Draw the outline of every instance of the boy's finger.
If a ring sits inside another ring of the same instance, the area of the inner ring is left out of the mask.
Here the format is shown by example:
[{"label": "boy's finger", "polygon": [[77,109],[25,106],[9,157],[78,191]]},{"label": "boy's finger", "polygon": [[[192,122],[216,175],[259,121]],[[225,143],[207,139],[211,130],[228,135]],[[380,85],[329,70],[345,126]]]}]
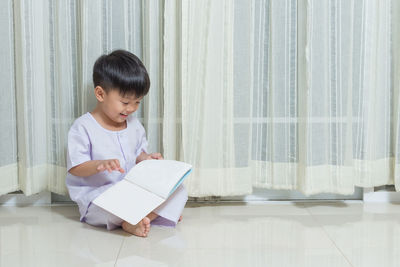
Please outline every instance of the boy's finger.
[{"label": "boy's finger", "polygon": [[98,171],[104,171],[104,169],[105,169],[103,164],[100,164],[97,168]]},{"label": "boy's finger", "polygon": [[152,153],[152,158],[155,159],[163,159],[162,155],[159,153],[154,153],[153,155]]},{"label": "boy's finger", "polygon": [[118,159],[115,159],[114,162],[117,167],[120,168],[120,164]]},{"label": "boy's finger", "polygon": [[110,168],[113,170],[119,169],[118,168],[114,162],[110,162]]},{"label": "boy's finger", "polygon": [[120,168],[119,167],[119,171],[122,173],[126,172],[123,170],[125,169]]}]

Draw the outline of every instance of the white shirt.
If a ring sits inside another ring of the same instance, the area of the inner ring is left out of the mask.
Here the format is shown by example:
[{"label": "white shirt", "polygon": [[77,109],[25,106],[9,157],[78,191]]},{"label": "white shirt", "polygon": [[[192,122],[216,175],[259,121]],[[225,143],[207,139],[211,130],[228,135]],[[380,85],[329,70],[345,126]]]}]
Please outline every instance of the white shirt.
[{"label": "white shirt", "polygon": [[87,161],[94,160],[99,160],[118,159],[121,167],[125,170],[125,174],[118,171],[109,172],[105,171],[86,177],[81,177],[75,176],[68,172],[66,179],[66,183],[71,199],[78,204],[81,217],[81,221],[85,217],[88,207],[95,198],[115,183],[123,179],[126,174],[136,163],[136,157],[143,152],[147,152],[147,141],[145,131],[138,119],[132,116],[127,117],[127,128],[119,131],[114,131],[108,130],[101,126],[89,112],[76,119],[70,129],[68,135],[67,168],[68,171],[72,168]]}]

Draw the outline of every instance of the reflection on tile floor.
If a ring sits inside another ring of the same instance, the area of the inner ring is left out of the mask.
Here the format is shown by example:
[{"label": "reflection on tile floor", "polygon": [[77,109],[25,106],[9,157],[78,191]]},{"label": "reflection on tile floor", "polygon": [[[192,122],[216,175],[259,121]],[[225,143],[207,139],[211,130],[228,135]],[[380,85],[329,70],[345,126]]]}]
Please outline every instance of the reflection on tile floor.
[{"label": "reflection on tile floor", "polygon": [[175,228],[152,227],[148,238],[139,238],[131,236],[120,229],[110,232],[101,228],[96,228],[79,222],[77,206],[28,207],[0,207],[0,266],[171,266],[315,266],[322,267],[355,266],[359,267],[378,266],[400,266],[400,204],[366,204],[357,201],[347,202],[302,203],[278,202],[248,204],[190,205],[185,209],[183,222]]}]

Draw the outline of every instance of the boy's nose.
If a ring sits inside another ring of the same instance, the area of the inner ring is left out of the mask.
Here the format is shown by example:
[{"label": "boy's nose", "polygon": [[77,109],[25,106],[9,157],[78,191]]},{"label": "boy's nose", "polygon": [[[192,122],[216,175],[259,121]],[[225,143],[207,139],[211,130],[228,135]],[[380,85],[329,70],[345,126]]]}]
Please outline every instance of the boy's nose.
[{"label": "boy's nose", "polygon": [[131,106],[127,108],[127,112],[130,113],[132,113],[136,111],[135,108],[136,107]]}]

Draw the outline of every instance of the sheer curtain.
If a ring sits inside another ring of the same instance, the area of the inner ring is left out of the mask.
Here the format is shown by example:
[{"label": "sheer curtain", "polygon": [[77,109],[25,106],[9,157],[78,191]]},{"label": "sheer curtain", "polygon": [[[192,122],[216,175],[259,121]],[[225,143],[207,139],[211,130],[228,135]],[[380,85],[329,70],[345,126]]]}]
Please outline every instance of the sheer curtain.
[{"label": "sheer curtain", "polygon": [[7,193],[18,189],[17,145],[16,128],[16,105],[15,101],[14,56],[14,50],[13,52],[14,42],[13,15],[12,0],[0,1],[0,33],[3,40],[1,44],[0,55],[1,60],[0,69],[0,78],[3,83],[2,90],[1,89],[2,96],[0,99],[0,109],[2,115],[0,119],[0,126],[2,130],[0,132],[0,176],[0,194]]},{"label": "sheer curtain", "polygon": [[400,1],[393,1],[392,4],[392,36],[391,41],[392,45],[391,49],[392,57],[392,64],[391,75],[393,91],[392,97],[393,99],[393,110],[391,114],[393,118],[392,131],[393,135],[392,138],[392,142],[395,146],[393,150],[394,150],[394,162],[395,166],[394,171],[394,177],[396,189],[400,188],[400,130],[400,93],[400,51],[399,47],[400,41]]},{"label": "sheer curtain", "polygon": [[129,50],[142,58],[142,1],[130,1],[80,1],[72,0],[62,1],[40,0],[35,2],[24,0],[8,0],[0,2],[1,12],[0,27],[4,42],[1,43],[1,54],[0,76],[5,83],[2,90],[1,108],[3,115],[0,119],[1,130],[0,137],[0,195],[21,189],[27,196],[45,190],[66,195],[65,179],[66,167],[65,156],[67,132],[74,119],[93,108],[95,104],[92,89],[92,69],[95,59],[102,54],[120,48]]},{"label": "sheer curtain", "polygon": [[0,125],[4,130],[0,132],[0,195],[19,189],[28,195],[45,190],[64,194],[66,133],[74,119],[93,108],[96,102],[92,95],[91,70],[97,56],[119,48],[127,49],[142,58],[149,72],[152,86],[137,115],[146,127],[151,151],[161,151],[167,159],[185,160],[194,166],[194,171],[186,185],[191,196],[220,196],[250,194],[253,187],[299,190],[307,194],[325,192],[351,194],[356,186],[373,186],[399,183],[399,88],[400,84],[399,25],[400,5],[395,1],[272,0],[252,1],[239,0],[203,1],[188,0],[50,1],[6,0],[0,2],[0,30],[2,34],[0,74],[3,82]]},{"label": "sheer curtain", "polygon": [[[181,65],[179,82],[165,85],[166,99],[180,100],[179,112],[173,111],[169,117],[181,114],[182,136],[180,159],[190,162],[196,167],[193,174],[186,184],[191,196],[249,194],[252,186],[265,188],[299,190],[307,195],[325,192],[344,194],[353,194],[355,185],[368,187],[394,183],[395,163],[399,161],[397,149],[398,145],[398,52],[399,48],[397,18],[398,4],[387,1],[271,0],[250,2],[237,0],[233,1],[182,1],[179,34],[165,30],[166,41],[181,35],[180,49],[176,54]],[[166,63],[165,74],[177,68]],[[178,93],[171,88],[178,85],[180,89]],[[164,132],[171,128],[164,123]],[[181,94],[175,99],[170,94]],[[169,116],[168,109],[163,116]]]},{"label": "sheer curtain", "polygon": [[[260,121],[253,125],[251,163],[256,186],[271,188],[298,189],[306,194],[325,192],[344,194],[352,194],[355,185],[369,187],[393,183],[393,165],[395,142],[393,129],[399,122],[392,119],[393,108],[397,103],[392,94],[397,90],[393,85],[392,66],[393,52],[398,44],[392,42],[391,16],[392,12],[390,1],[330,1],[266,1],[267,8],[255,8],[268,12],[260,15],[261,19],[255,19],[259,24],[270,23],[266,36],[262,36],[268,47],[254,57],[268,63],[263,66],[259,63],[255,68],[257,86],[254,87],[253,116]],[[263,44],[262,40],[258,38],[258,43]]]},{"label": "sheer curtain", "polygon": [[[235,106],[234,65],[234,30],[235,8],[234,1],[226,0],[222,1],[185,1],[182,6],[182,94],[181,98],[182,110],[182,141],[183,153],[182,157],[185,161],[193,162],[195,166],[193,178],[188,180],[187,185],[190,194],[195,196],[218,195],[224,196],[250,193],[252,182],[249,168],[236,161],[236,156],[243,151],[235,143],[236,128],[235,110],[244,108],[241,104]],[[249,84],[239,90],[249,90]],[[246,142],[248,138],[246,137],[242,142]]]}]

